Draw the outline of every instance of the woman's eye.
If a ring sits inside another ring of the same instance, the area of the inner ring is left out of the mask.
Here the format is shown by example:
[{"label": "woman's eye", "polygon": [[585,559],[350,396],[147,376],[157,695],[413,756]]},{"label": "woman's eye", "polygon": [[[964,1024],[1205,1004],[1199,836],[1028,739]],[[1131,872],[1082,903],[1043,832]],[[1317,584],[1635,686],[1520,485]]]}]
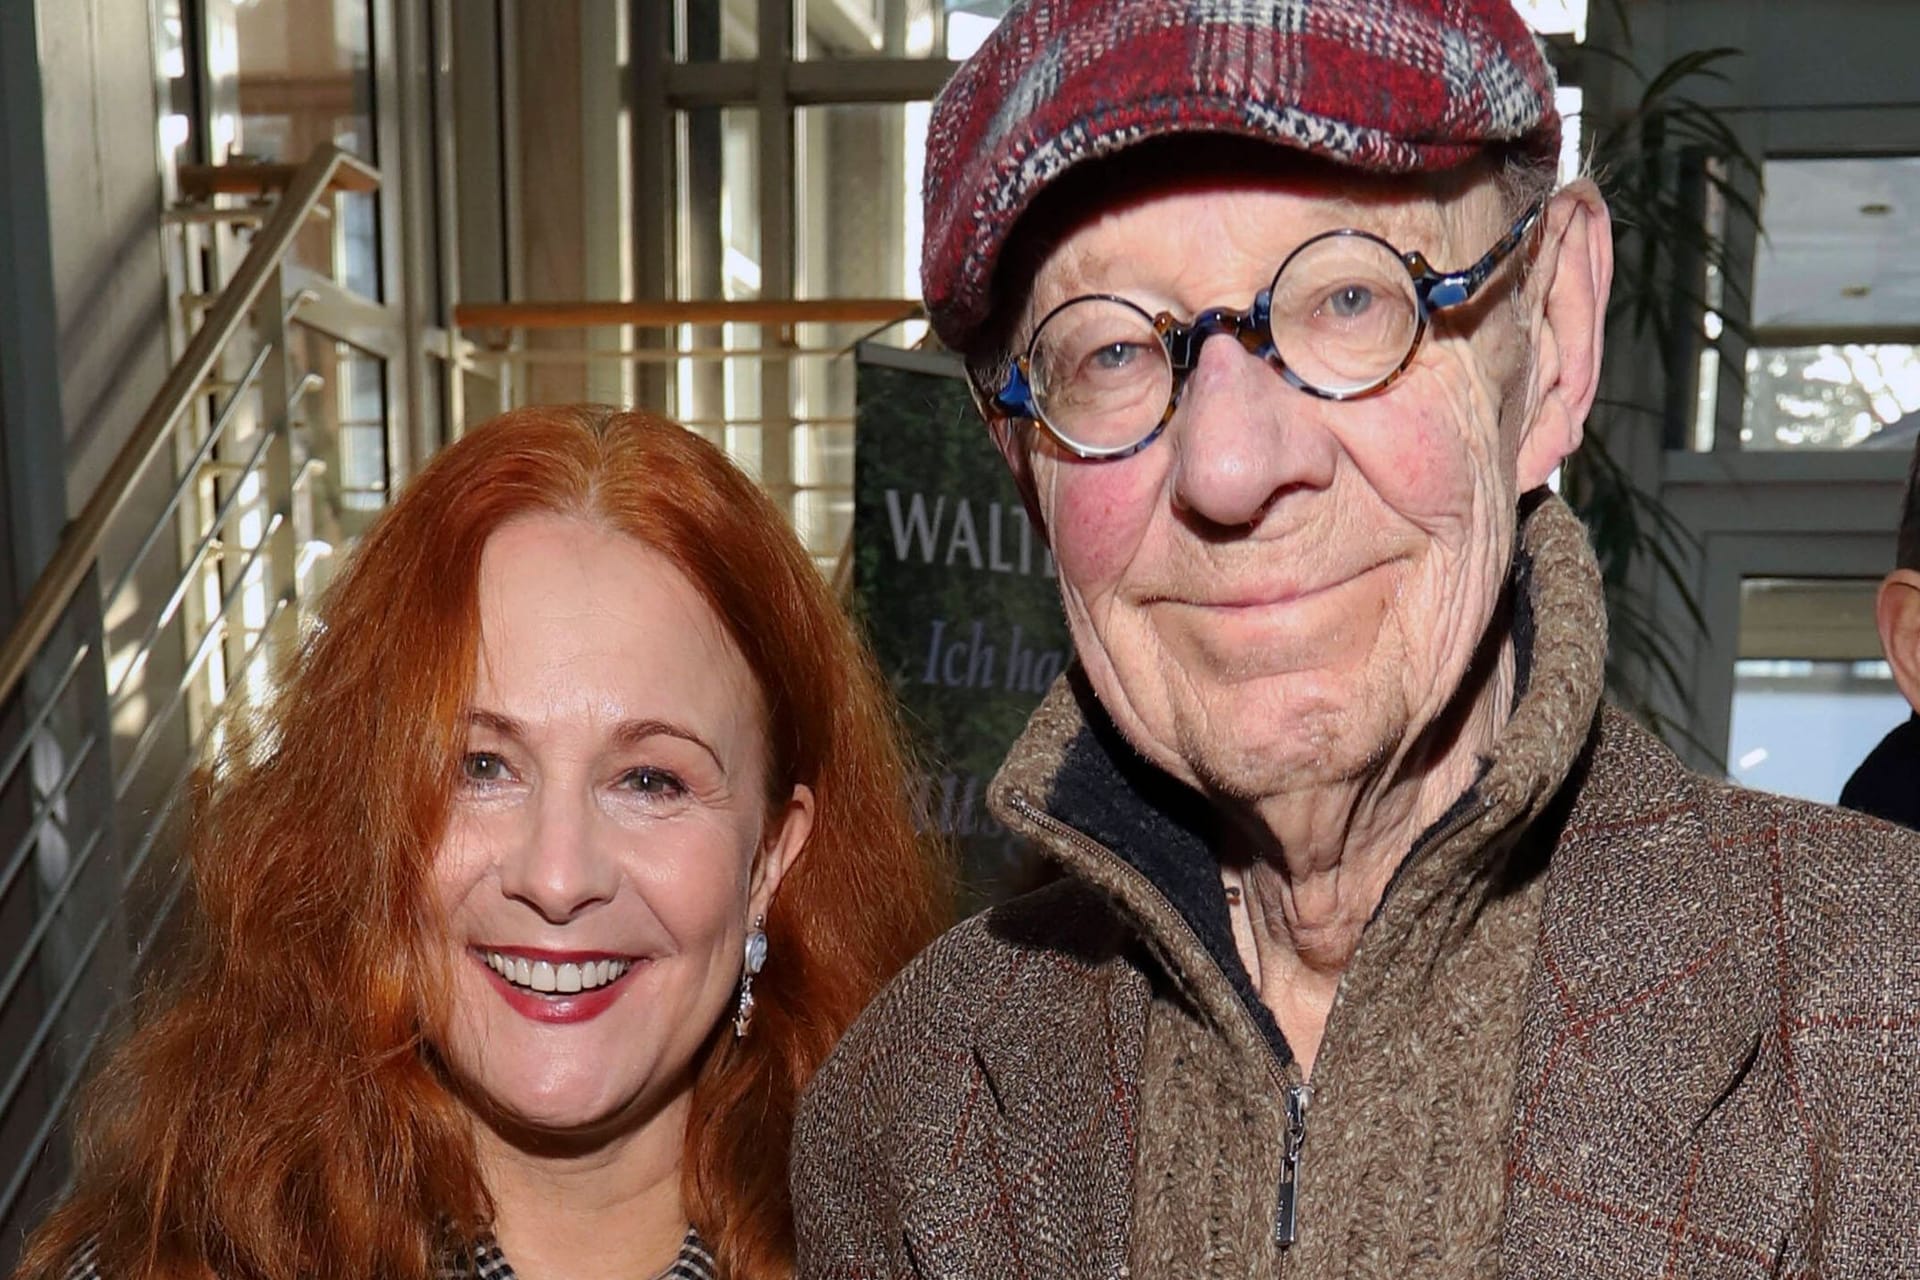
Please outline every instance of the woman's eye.
[{"label": "woman's eye", "polygon": [[651,767],[641,767],[629,771],[621,781],[628,790],[649,797],[672,798],[684,794],[685,788],[678,778],[663,770]]},{"label": "woman's eye", "polygon": [[509,774],[505,760],[497,754],[488,752],[469,752],[462,759],[461,770],[463,778],[470,783],[487,784],[508,780]]}]

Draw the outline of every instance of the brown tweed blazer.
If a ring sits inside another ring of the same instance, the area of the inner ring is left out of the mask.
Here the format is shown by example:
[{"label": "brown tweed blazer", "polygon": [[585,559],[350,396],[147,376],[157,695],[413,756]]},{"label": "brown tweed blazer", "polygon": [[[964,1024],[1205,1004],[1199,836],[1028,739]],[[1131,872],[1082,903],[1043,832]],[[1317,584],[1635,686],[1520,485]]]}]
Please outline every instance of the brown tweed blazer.
[{"label": "brown tweed blazer", "polygon": [[1297,1240],[1275,1244],[1275,1197],[1290,1130],[1281,1091],[1300,1076],[1219,930],[1219,883],[1202,822],[1112,741],[1068,682],[1051,693],[994,786],[997,812],[1061,864],[1063,880],[957,927],[908,968],[851,1031],[810,1091],[795,1135],[793,1185],[802,1278],[1423,1276],[1608,1277],[1920,1276],[1920,838],[1869,819],[1694,776],[1625,718],[1597,707],[1605,640],[1597,576],[1579,523],[1553,499],[1527,517],[1515,623],[1524,659],[1514,714],[1473,789],[1410,853],[1345,975],[1317,1062],[1299,1169]]}]

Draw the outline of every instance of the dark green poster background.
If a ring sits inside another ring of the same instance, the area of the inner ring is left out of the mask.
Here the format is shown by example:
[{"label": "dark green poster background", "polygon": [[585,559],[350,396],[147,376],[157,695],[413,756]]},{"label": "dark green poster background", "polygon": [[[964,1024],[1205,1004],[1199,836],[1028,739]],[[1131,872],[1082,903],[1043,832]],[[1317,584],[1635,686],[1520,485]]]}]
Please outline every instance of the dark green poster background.
[{"label": "dark green poster background", "polygon": [[953,841],[961,858],[966,900],[977,906],[1020,887],[1028,871],[1020,844],[994,822],[985,807],[986,785],[1070,652],[1051,556],[1030,524],[1016,488],[969,399],[958,360],[946,354],[902,350],[869,343],[858,347],[854,547],[855,608],[902,705],[920,758],[915,807],[923,829],[937,829]]}]

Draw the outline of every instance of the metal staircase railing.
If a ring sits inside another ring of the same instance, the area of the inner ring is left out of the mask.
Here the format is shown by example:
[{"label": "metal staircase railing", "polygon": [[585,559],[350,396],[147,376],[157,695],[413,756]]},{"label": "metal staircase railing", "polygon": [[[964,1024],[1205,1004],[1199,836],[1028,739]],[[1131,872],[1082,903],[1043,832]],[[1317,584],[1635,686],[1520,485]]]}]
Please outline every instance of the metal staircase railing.
[{"label": "metal staircase railing", "polygon": [[307,223],[337,189],[367,190],[380,176],[351,155],[327,145],[287,176],[284,188],[90,501],[70,525],[25,602],[20,622],[0,643],[0,1274],[7,1271],[24,1230],[67,1181],[65,1122],[90,1058],[166,932],[185,879],[174,848],[190,773],[218,743],[229,717],[270,690],[275,664],[298,642],[304,577],[311,563],[311,481],[326,465],[329,447],[305,425],[300,405],[319,379],[300,372],[289,337],[307,300],[290,254]]}]

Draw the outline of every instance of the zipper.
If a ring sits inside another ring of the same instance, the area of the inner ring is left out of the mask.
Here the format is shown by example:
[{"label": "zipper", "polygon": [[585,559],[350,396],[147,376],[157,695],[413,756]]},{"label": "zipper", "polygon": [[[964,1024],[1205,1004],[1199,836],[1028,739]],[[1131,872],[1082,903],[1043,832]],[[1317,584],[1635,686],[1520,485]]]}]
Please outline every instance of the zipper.
[{"label": "zipper", "polygon": [[1294,1243],[1297,1233],[1297,1194],[1300,1159],[1306,1136],[1307,1118],[1314,1092],[1309,1084],[1294,1084],[1287,1089],[1286,1100],[1288,1130],[1275,1211],[1274,1242],[1282,1249]]},{"label": "zipper", "polygon": [[[1271,1080],[1282,1092],[1287,1114],[1287,1133],[1275,1203],[1273,1241],[1282,1251],[1296,1242],[1301,1160],[1314,1090],[1299,1073],[1297,1059],[1284,1064],[1270,1051],[1264,1056]],[[1190,924],[1153,881],[1114,851],[1036,807],[1017,790],[1008,797],[1009,804],[1034,826],[1089,856],[1105,860],[1120,868],[1136,889],[1176,920],[1187,941],[1203,954],[1206,948]],[[1492,808],[1492,802],[1483,797],[1410,852],[1392,877],[1375,912],[1376,918],[1402,873],[1417,859],[1448,842]],[[1233,1002],[1256,1040],[1265,1043],[1265,1035],[1237,999]]]}]

